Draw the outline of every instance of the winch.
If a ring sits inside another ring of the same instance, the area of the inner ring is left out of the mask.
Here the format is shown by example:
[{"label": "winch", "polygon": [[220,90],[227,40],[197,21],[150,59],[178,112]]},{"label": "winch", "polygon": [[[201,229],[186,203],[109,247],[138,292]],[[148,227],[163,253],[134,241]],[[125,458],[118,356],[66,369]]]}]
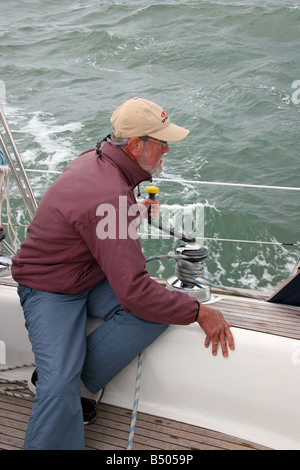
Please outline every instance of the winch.
[{"label": "winch", "polygon": [[[184,243],[176,248],[175,254],[166,256],[166,258],[172,258],[176,260],[175,275],[167,279],[166,286],[168,290],[184,292],[191,296],[196,298],[200,303],[207,302],[211,297],[211,289],[203,277],[204,268],[203,263],[208,254],[208,250],[204,247],[196,243],[196,238],[184,235],[153,221],[149,214],[148,218],[148,222],[155,227],[167,233],[184,242]],[[145,189],[151,200],[155,200],[155,195],[159,192],[159,188],[153,186],[149,186]]]},{"label": "winch", "polygon": [[182,291],[197,299],[201,303],[208,301],[211,297],[211,288],[205,282],[203,278],[203,270],[204,272],[203,260],[207,257],[208,253],[207,249],[195,243],[185,243],[179,246],[175,251],[176,255],[176,271],[175,275],[167,279],[166,286],[168,290]]}]

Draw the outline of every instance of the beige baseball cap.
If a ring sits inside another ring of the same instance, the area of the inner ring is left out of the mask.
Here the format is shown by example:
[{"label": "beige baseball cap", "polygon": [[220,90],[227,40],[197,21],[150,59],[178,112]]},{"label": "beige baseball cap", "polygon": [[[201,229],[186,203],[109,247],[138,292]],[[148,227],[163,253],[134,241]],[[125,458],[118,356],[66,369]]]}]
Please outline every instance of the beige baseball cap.
[{"label": "beige baseball cap", "polygon": [[114,135],[119,138],[128,139],[132,137],[147,136],[155,138],[160,140],[174,142],[184,139],[188,135],[189,130],[171,123],[170,119],[162,108],[153,102],[142,98],[135,97],[125,102],[115,110],[111,117],[111,122],[113,129]]}]

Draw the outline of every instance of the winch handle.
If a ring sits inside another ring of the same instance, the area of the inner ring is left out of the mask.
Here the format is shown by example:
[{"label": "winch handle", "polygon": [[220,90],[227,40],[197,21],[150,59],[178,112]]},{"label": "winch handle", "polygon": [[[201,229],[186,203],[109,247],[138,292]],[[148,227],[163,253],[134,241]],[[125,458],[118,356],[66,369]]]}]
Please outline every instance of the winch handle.
[{"label": "winch handle", "polygon": [[[154,201],[156,196],[159,192],[159,188],[156,186],[147,186],[145,190],[148,194],[148,198]],[[151,220],[150,209],[149,207],[148,214],[148,221],[150,224]]]},{"label": "winch handle", "polygon": [[156,186],[147,186],[145,191],[149,194],[148,198],[152,199],[150,200],[155,200],[155,195],[159,193],[159,188]]},{"label": "winch handle", "polygon": [[[187,243],[195,243],[196,239],[193,237],[186,237],[183,233],[179,233],[170,228],[167,228],[155,222],[151,219],[150,213],[150,209],[149,208],[148,215],[148,223],[151,224],[158,229],[167,233],[174,237]],[[155,186],[147,186],[145,190],[149,195],[148,197],[152,200],[154,201],[155,200],[155,196],[159,193],[159,188]]]}]

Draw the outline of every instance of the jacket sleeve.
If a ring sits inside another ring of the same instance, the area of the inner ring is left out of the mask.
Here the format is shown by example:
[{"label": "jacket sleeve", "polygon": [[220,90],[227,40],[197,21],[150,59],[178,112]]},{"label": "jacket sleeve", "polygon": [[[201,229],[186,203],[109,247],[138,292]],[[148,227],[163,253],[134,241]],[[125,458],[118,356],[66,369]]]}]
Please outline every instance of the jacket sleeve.
[{"label": "jacket sleeve", "polygon": [[[198,301],[184,293],[169,291],[151,278],[146,268],[146,261],[142,251],[140,241],[136,232],[134,217],[128,217],[116,210],[115,215],[111,214],[111,218],[96,217],[86,226],[79,226],[80,234],[103,271],[123,308],[127,313],[132,312],[148,321],[182,325],[193,323],[196,319],[199,306]],[[105,227],[107,236],[105,236]]]}]

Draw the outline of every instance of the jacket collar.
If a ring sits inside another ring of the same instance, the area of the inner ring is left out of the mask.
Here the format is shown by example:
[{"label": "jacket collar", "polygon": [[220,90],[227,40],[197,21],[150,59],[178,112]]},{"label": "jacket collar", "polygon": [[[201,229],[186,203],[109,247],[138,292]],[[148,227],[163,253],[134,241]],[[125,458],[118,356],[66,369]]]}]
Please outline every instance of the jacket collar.
[{"label": "jacket collar", "polygon": [[148,181],[152,182],[152,176],[135,163],[129,156],[129,155],[120,148],[112,145],[108,143],[104,143],[106,144],[101,148],[99,157],[110,160],[115,166],[119,167],[122,172],[127,180],[131,189],[133,189],[143,181]]}]

